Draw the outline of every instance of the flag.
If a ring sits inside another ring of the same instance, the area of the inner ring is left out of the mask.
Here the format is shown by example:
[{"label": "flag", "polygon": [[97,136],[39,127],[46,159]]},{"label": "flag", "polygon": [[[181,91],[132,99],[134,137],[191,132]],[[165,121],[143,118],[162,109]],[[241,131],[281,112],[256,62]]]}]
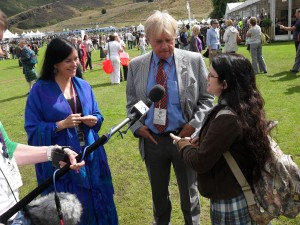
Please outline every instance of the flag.
[{"label": "flag", "polygon": [[187,5],[186,5],[188,13],[189,23],[191,23],[190,12],[190,8],[189,1],[187,1]]},{"label": "flag", "polygon": [[187,1],[187,5],[186,6],[188,11],[190,11],[190,8],[189,1]]}]

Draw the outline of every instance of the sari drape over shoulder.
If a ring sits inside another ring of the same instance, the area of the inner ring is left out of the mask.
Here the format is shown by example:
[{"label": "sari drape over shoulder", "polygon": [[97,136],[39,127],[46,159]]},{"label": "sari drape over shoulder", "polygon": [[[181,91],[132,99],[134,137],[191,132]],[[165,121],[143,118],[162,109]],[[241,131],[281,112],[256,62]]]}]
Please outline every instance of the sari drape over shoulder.
[{"label": "sari drape over shoulder", "polygon": [[[113,196],[114,192],[111,175],[107,160],[107,158],[103,145],[86,157],[85,160],[86,165],[78,171],[70,171],[56,182],[56,187],[58,192],[68,192],[76,194],[83,205],[84,211],[80,224],[102,224],[118,224],[117,215],[114,203]],[[25,112],[25,127],[28,137],[28,144],[37,146],[52,145],[56,144],[64,146],[71,146],[76,153],[81,153],[85,147],[80,147],[80,143],[77,134],[76,128],[69,128],[56,132],[56,122],[63,120],[69,116],[72,112],[70,107],[59,87],[56,81],[47,81],[39,79],[33,87],[27,100]],[[100,112],[95,98],[90,85],[85,81],[73,76],[72,81],[82,107],[82,116],[91,115],[96,116],[98,120],[97,124],[91,128],[83,124],[83,128],[86,144],[88,146],[95,142],[99,138],[98,133],[104,119]],[[38,184],[40,184],[53,175],[55,169],[50,162],[36,164],[36,173]],[[50,187],[43,193],[46,194],[53,191],[53,187]]]}]

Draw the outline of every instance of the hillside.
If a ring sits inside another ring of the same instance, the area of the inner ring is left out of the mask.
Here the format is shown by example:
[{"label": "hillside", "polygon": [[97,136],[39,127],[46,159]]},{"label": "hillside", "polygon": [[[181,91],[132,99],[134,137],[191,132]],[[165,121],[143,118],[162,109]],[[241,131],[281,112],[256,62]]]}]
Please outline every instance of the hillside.
[{"label": "hillside", "polygon": [[[181,0],[177,1],[173,0],[166,0],[151,2],[146,1],[137,3],[132,3],[132,1],[121,0],[113,1],[85,0],[87,1],[73,0],[61,0],[46,5],[40,6],[16,15],[9,17],[12,31],[20,32],[24,30],[38,29],[45,32],[50,31],[61,31],[64,29],[78,29],[92,27],[101,27],[112,26],[119,27],[131,25],[137,25],[142,22],[155,10],[167,10],[177,19],[187,19],[188,17],[186,5],[186,0]],[[191,17],[199,21],[203,18],[207,18],[212,10],[212,4],[211,0],[190,0]],[[101,13],[102,8],[106,10],[106,14]],[[25,0],[19,0],[19,2],[23,2]]]},{"label": "hillside", "polygon": [[105,4],[105,0],[83,0],[85,1],[79,0],[1,0],[1,3],[0,8],[6,13],[8,17],[10,17],[28,10],[32,9],[36,7],[42,6],[53,3],[58,2],[60,2],[62,5],[71,6],[75,8],[80,8],[83,10],[90,8],[102,6]]}]

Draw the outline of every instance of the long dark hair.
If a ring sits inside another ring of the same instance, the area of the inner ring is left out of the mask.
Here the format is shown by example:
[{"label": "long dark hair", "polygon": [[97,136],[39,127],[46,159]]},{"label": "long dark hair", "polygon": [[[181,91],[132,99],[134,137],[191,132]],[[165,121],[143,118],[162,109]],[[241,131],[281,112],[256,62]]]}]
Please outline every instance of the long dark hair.
[{"label": "long dark hair", "polygon": [[227,103],[229,107],[233,109],[237,115],[238,122],[243,132],[245,143],[246,141],[246,148],[252,152],[257,162],[254,173],[255,182],[260,175],[260,172],[267,160],[269,160],[271,156],[271,150],[268,137],[270,135],[269,122],[266,118],[264,108],[264,101],[256,85],[255,73],[249,60],[242,55],[226,53],[217,55],[212,61],[212,66],[219,76],[218,81],[223,84],[226,80],[227,86],[219,97],[219,102],[224,99]]},{"label": "long dark hair", "polygon": [[61,62],[69,56],[72,52],[75,49],[73,44],[68,40],[64,38],[54,38],[49,44],[47,47],[44,58],[44,61],[42,66],[40,79],[45,80],[54,80],[55,75],[54,70],[54,65]]}]

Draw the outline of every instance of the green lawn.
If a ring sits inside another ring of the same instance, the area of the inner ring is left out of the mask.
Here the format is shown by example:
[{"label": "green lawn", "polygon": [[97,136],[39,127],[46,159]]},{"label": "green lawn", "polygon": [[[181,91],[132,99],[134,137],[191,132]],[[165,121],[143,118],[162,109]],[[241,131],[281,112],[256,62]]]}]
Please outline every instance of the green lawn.
[{"label": "green lawn", "polygon": [[[299,135],[300,121],[299,113],[300,99],[300,74],[295,75],[289,72],[294,62],[295,52],[294,44],[289,42],[267,44],[263,48],[263,53],[268,69],[268,74],[257,74],[257,82],[265,101],[265,106],[268,118],[279,121],[278,127],[274,133],[275,138],[286,153],[293,155],[296,162],[300,166],[300,139]],[[105,145],[112,174],[115,190],[115,200],[118,212],[120,225],[149,225],[152,221],[152,211],[151,194],[144,164],[139,155],[137,141],[130,132],[123,139],[116,133],[106,145]],[[1,119],[11,140],[26,144],[27,138],[24,129],[24,110],[27,98],[28,86],[16,60],[0,61],[0,87]],[[111,127],[126,119],[126,98],[125,94],[126,82],[122,82],[120,86],[110,85],[109,76],[102,72],[99,59],[99,51],[93,53],[94,70],[84,73],[84,77],[91,85],[98,101],[99,107],[105,119],[99,135],[107,133]],[[180,208],[176,180],[172,173],[170,190],[173,202],[172,225],[180,225],[184,224]],[[21,189],[21,197],[30,192],[36,185],[33,166],[22,166],[21,169],[24,185]],[[201,225],[209,225],[209,201],[201,196],[202,211],[201,216]],[[283,224],[300,224],[300,217],[294,220],[281,219],[272,223],[276,225]],[[247,57],[251,57],[244,46],[240,46],[239,52]],[[139,55],[139,50],[134,49],[129,51],[131,57]],[[38,61],[42,63],[42,56],[45,48],[41,48]]]}]

